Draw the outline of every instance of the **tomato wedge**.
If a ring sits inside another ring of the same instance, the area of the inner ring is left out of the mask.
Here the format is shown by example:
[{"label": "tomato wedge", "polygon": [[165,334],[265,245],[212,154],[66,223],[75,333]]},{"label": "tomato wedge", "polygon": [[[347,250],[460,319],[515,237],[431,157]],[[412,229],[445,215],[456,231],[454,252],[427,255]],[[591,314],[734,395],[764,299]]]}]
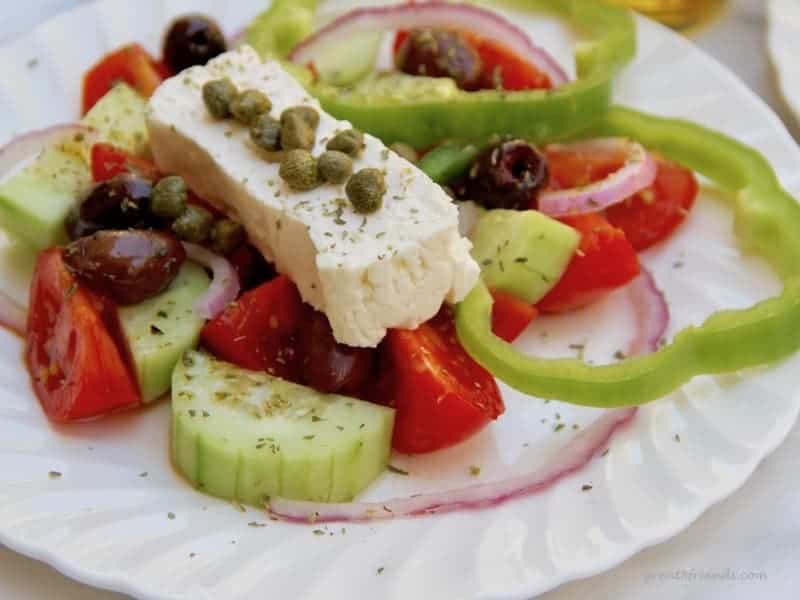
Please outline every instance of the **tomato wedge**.
[{"label": "tomato wedge", "polygon": [[246,369],[265,371],[273,375],[298,382],[300,365],[295,348],[295,334],[308,309],[304,306],[296,286],[285,276],[280,276],[244,294],[215,319],[206,324],[201,335],[202,343],[218,357]]},{"label": "tomato wedge", "polygon": [[491,291],[494,301],[492,311],[492,329],[495,335],[510,343],[516,340],[521,334],[536,317],[538,312],[534,306],[510,294],[496,290]]},{"label": "tomato wedge", "polygon": [[27,326],[26,360],[36,394],[47,416],[55,422],[65,422],[96,417],[139,404],[140,396],[135,376],[127,360],[117,321],[116,308],[112,302],[79,285],[65,267],[60,249],[55,248],[42,253],[38,259],[31,289],[31,300]]},{"label": "tomato wedge", "polygon": [[695,203],[699,189],[697,179],[692,171],[678,164],[659,159],[656,179],[651,187],[617,205],[610,207],[606,212],[606,217],[612,225],[624,231],[628,240],[637,251],[642,251],[666,239],[684,222]]},{"label": "tomato wedge", "polygon": [[543,313],[560,313],[582,308],[609,292],[630,282],[640,273],[640,266],[636,252],[623,231],[614,227],[600,214],[587,214],[562,218],[561,221],[579,231],[582,237],[579,249],[556,286],[537,304],[537,308]]},{"label": "tomato wedge", "polygon": [[463,349],[457,339],[451,309],[445,306],[435,318],[414,330],[390,330],[382,346],[383,375],[379,389],[383,396],[375,399],[396,409],[396,416],[393,445],[396,450],[406,453],[425,453],[451,446],[473,435],[502,414],[505,409],[499,389],[492,375],[475,362]]},{"label": "tomato wedge", "polygon": [[500,89],[508,91],[517,91],[553,88],[549,77],[540,71],[536,67],[510,51],[500,43],[491,39],[467,36],[481,58],[483,66],[483,88],[488,89]]},{"label": "tomato wedge", "polygon": [[108,143],[97,143],[92,146],[90,154],[92,177],[95,182],[107,181],[119,175],[132,173],[153,181],[159,178],[158,170],[152,162],[139,157],[133,156],[124,150]]},{"label": "tomato wedge", "polygon": [[92,67],[84,76],[82,107],[84,115],[118,82],[123,80],[139,92],[143,97],[149,97],[169,74],[163,65],[158,62],[139,44],[131,44],[107,55]]}]

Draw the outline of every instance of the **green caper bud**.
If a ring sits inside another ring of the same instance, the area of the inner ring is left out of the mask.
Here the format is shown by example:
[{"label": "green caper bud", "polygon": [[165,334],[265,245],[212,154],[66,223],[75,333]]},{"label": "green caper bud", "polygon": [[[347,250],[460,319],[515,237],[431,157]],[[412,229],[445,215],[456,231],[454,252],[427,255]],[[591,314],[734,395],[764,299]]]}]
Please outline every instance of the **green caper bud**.
[{"label": "green caper bud", "polygon": [[367,168],[359,171],[352,176],[347,183],[346,188],[346,193],[356,212],[363,214],[368,214],[373,213],[381,208],[386,190],[386,184],[384,175],[381,170],[373,168]]},{"label": "green caper bud", "polygon": [[293,189],[299,191],[306,191],[314,188],[318,185],[317,162],[311,153],[306,150],[300,149],[294,149],[286,153],[281,163],[279,171],[280,177]]},{"label": "green caper bud", "polygon": [[230,105],[230,111],[234,118],[245,125],[252,125],[259,116],[269,112],[272,108],[272,104],[269,98],[263,93],[257,90],[246,90],[235,98]]},{"label": "green caper bud", "polygon": [[358,157],[364,147],[364,139],[363,135],[359,130],[351,129],[336,134],[328,143],[326,149],[342,152],[352,157]]},{"label": "green caper bud", "polygon": [[267,151],[274,152],[281,149],[281,126],[279,122],[268,114],[262,114],[256,118],[250,129],[250,137],[254,144],[260,148]]},{"label": "green caper bud", "polygon": [[400,142],[396,142],[390,146],[390,149],[403,158],[412,163],[416,163],[419,159],[419,156],[416,150],[411,146],[407,144]]},{"label": "green caper bud", "polygon": [[213,251],[221,255],[228,255],[239,247],[245,240],[245,231],[242,225],[231,220],[227,219],[221,219],[216,222],[213,227],[211,233],[211,247]]},{"label": "green caper bud", "polygon": [[230,79],[221,79],[207,82],[202,89],[202,94],[205,105],[212,116],[218,119],[225,119],[231,116],[231,104],[238,95],[237,89]]},{"label": "green caper bud", "polygon": [[198,243],[205,241],[209,236],[213,222],[213,216],[207,209],[197,206],[189,205],[180,217],[173,222],[172,229],[179,238],[187,242]]},{"label": "green caper bud", "polygon": [[315,132],[303,118],[296,114],[291,114],[281,121],[281,148],[285,150],[301,149],[310,150],[314,147],[315,141]]},{"label": "green caper bud", "polygon": [[335,151],[325,151],[318,159],[317,167],[320,180],[333,184],[342,184],[346,182],[353,172],[353,161],[349,156],[341,152]]},{"label": "green caper bud", "polygon": [[285,109],[281,115],[281,122],[293,115],[298,116],[314,130],[316,130],[319,124],[320,118],[319,114],[316,109],[310,106],[296,106]]},{"label": "green caper bud", "polygon": [[150,209],[153,214],[158,217],[168,219],[175,219],[182,215],[185,210],[188,197],[188,193],[187,186],[183,178],[179,176],[168,176],[160,180],[153,188],[151,194]]}]

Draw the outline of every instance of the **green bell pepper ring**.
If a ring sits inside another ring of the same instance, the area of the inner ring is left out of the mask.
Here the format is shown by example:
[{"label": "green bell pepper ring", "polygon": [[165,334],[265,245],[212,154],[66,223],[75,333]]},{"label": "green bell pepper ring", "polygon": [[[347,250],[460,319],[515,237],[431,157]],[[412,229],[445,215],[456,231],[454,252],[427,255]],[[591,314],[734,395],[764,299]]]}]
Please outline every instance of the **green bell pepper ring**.
[{"label": "green bell pepper ring", "polygon": [[552,90],[504,92],[495,90],[463,91],[454,86],[414,90],[414,81],[422,78],[398,75],[392,85],[375,85],[374,80],[366,80],[351,88],[340,88],[319,83],[308,88],[327,111],[382,139],[385,143],[404,142],[418,148],[430,147],[444,139],[457,138],[479,140],[495,135],[515,134],[539,143],[583,128],[607,110],[612,98],[612,80],[619,70],[632,59],[636,52],[635,23],[629,11],[603,5],[593,0],[520,0],[516,6],[562,17],[588,34],[591,40],[577,44],[575,56],[578,80]]},{"label": "green bell pepper ring", "polygon": [[[633,58],[636,50],[635,23],[629,11],[603,5],[593,0],[512,0],[511,4],[518,8],[535,10],[560,17],[575,25],[588,37],[577,45],[575,58],[579,79],[554,90],[507,92],[492,90],[466,92],[458,89],[452,80],[424,78],[395,73],[387,83],[386,78],[368,78],[351,87],[340,87],[320,82],[305,82],[307,89],[318,98],[325,109],[336,117],[351,121],[356,127],[380,137],[385,143],[404,142],[418,148],[427,148],[447,139],[483,140],[493,135],[513,134],[541,142],[581,129],[606,111],[612,99],[612,80],[619,70]],[[247,39],[262,55],[285,59],[294,45],[311,32],[316,0],[307,0],[297,3],[286,0],[275,0],[270,9],[255,20],[248,29]]]},{"label": "green bell pepper ring", "polygon": [[723,373],[772,362],[786,357],[800,350],[800,205],[781,186],[771,166],[758,152],[725,136],[689,122],[655,117],[615,106],[586,134],[630,137],[707,177],[735,195],[734,205],[737,234],[745,250],[758,253],[768,261],[785,283],[782,293],[744,310],[721,311],[708,318],[702,326],[686,328],[676,336],[671,344],[652,354],[611,365],[591,366],[575,359],[547,360],[526,356],[491,333],[492,297],[482,283],[456,308],[456,322],[459,339],[473,358],[508,385],[524,393],[580,405],[606,408],[639,405],[662,397],[697,375]]}]

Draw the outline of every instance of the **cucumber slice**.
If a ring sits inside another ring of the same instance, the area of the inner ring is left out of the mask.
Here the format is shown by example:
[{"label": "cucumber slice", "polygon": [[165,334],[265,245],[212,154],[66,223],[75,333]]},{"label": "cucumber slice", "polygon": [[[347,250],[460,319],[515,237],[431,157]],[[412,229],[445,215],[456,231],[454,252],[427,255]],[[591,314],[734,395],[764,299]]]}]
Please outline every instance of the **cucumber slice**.
[{"label": "cucumber slice", "polygon": [[383,39],[381,34],[368,34],[355,35],[344,43],[338,43],[329,47],[315,59],[314,64],[316,70],[321,81],[337,86],[351,85],[363,79],[375,70],[376,61]]},{"label": "cucumber slice", "polygon": [[529,210],[523,211],[495,209],[487,212],[481,217],[472,233],[473,256],[482,268],[482,277],[490,288],[506,292],[534,305],[551,290],[563,275],[580,243],[580,235],[572,228],[537,211]]},{"label": "cucumber slice", "polygon": [[390,456],[394,416],[393,409],[342,396],[321,394],[309,388],[287,382],[263,373],[244,370],[199,352],[186,352],[172,376],[172,456],[177,469],[197,488],[213,495],[260,507],[271,496],[310,501],[342,502],[351,500],[366,487],[385,469]]},{"label": "cucumber slice", "polygon": [[[91,186],[91,174],[89,166],[90,143],[67,141],[46,149],[21,171],[0,184],[0,228],[37,251],[66,242],[64,223],[70,211]],[[110,142],[131,153],[145,155],[148,151],[148,136],[145,122],[146,100],[123,82],[110,90],[83,119],[82,123],[97,129],[98,140]]]},{"label": "cucumber slice", "polygon": [[143,402],[148,403],[158,399],[170,389],[173,369],[184,352],[197,346],[201,330],[205,322],[193,309],[193,302],[209,288],[209,277],[201,267],[186,262],[168,290],[156,297],[139,304],[120,308],[119,313],[120,322],[136,371]]}]

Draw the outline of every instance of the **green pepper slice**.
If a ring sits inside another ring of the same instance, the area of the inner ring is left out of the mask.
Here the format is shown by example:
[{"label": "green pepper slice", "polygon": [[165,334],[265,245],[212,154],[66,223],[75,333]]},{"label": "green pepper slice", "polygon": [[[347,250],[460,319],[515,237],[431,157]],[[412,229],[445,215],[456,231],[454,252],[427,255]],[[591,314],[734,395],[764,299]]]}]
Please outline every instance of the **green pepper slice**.
[{"label": "green pepper slice", "polygon": [[790,194],[782,188],[772,167],[758,152],[730,138],[689,122],[655,117],[615,106],[585,134],[630,137],[707,177],[735,195],[733,203],[737,235],[746,251],[758,253],[768,261],[782,279],[784,286],[782,293],[744,310],[719,311],[698,327],[689,327],[678,334],[670,344],[653,354],[611,365],[591,366],[575,359],[547,360],[526,356],[491,333],[492,298],[485,286],[480,283],[456,309],[457,332],[462,343],[473,358],[504,382],[523,393],[580,405],[605,408],[640,405],[664,396],[697,375],[723,373],[772,362],[787,357],[800,349],[800,222],[800,206]]},{"label": "green pepper slice", "polygon": [[[459,90],[452,81],[395,74],[388,81],[379,77],[365,80],[351,87],[340,87],[320,82],[306,84],[309,92],[320,100],[323,108],[338,118],[351,121],[355,126],[381,138],[385,143],[404,142],[418,148],[426,148],[448,139],[484,140],[493,135],[515,134],[540,143],[582,129],[606,111],[612,100],[612,80],[619,70],[634,57],[636,50],[635,23],[629,11],[604,5],[593,0],[502,0],[510,6],[557,16],[576,26],[585,37],[576,47],[575,56],[578,80],[552,90],[506,92],[493,90],[469,92]],[[301,7],[295,7],[286,0],[277,0],[270,9],[255,21],[248,30],[248,40],[260,53],[285,58],[291,48],[289,41],[298,41],[310,32],[315,1],[303,0]]]}]

